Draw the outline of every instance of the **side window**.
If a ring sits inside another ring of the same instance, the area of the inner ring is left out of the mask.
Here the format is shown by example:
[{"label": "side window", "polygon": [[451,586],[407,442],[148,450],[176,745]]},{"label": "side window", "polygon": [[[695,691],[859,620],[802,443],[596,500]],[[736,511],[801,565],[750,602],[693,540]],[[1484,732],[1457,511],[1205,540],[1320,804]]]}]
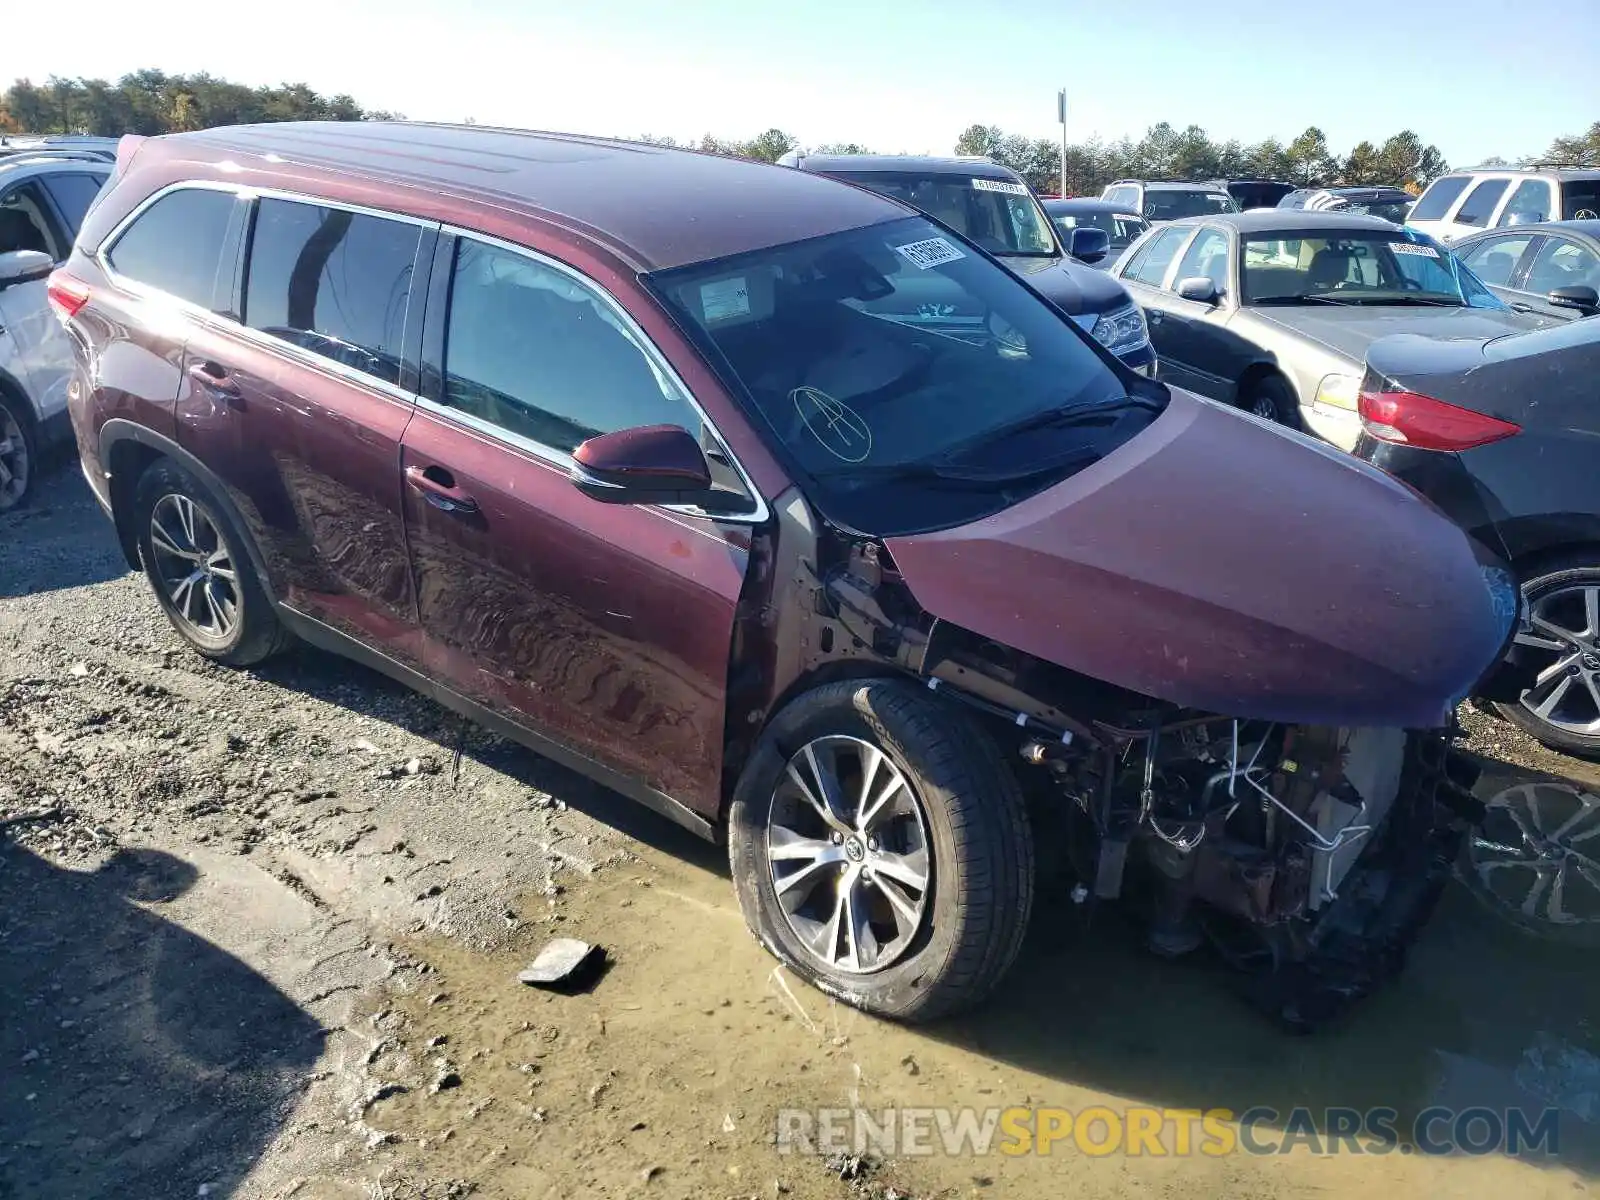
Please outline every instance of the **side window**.
[{"label": "side window", "polygon": [[291,201],[262,199],[255,218],[245,291],[245,324],[391,384],[399,381],[404,330],[420,229],[410,223]]},{"label": "side window", "polygon": [[622,325],[607,301],[569,275],[517,253],[463,237],[458,243],[450,291],[444,359],[444,403],[523,438],[565,453],[599,433],[658,424],[678,425],[702,437],[700,416]]},{"label": "side window", "polygon": [[1186,227],[1177,227],[1164,230],[1155,236],[1140,253],[1137,260],[1130,264],[1123,276],[1153,287],[1160,287],[1167,271],[1180,246],[1192,231]]},{"label": "side window", "polygon": [[1226,290],[1228,274],[1228,243],[1226,235],[1219,230],[1207,228],[1200,232],[1184,254],[1174,278],[1176,282],[1190,277],[1202,277],[1210,279],[1220,293]]},{"label": "side window", "polygon": [[1489,237],[1459,253],[1463,263],[1484,283],[1497,286],[1509,286],[1516,267],[1535,235],[1528,234]]},{"label": "side window", "polygon": [[1106,199],[1115,203],[1133,206],[1137,205],[1139,199],[1137,187],[1120,186],[1109,189],[1106,195]]},{"label": "side window", "polygon": [[1551,185],[1546,180],[1530,179],[1522,182],[1514,192],[1497,222],[1497,226],[1510,225],[1514,216],[1527,223],[1547,221],[1554,207]]},{"label": "side window", "polygon": [[52,173],[43,177],[43,182],[68,224],[68,232],[74,238],[89,208],[97,196],[104,182],[103,177],[79,173]]},{"label": "side window", "polygon": [[1600,287],[1600,258],[1578,243],[1563,238],[1549,237],[1530,266],[1524,290],[1535,293],[1544,294],[1562,287],[1579,286]]},{"label": "side window", "polygon": [[1480,227],[1486,226],[1498,202],[1508,186],[1509,179],[1488,179],[1476,185],[1468,195],[1455,217],[1456,222]]},{"label": "side window", "polygon": [[58,263],[67,256],[68,246],[63,245],[36,183],[30,180],[10,189],[0,199],[0,253],[22,250],[46,252]]},{"label": "side window", "polygon": [[107,257],[115,273],[206,309],[215,307],[221,251],[236,200],[233,193],[209,189],[187,188],[163,196],[140,214],[110,248]]},{"label": "side window", "polygon": [[1408,215],[1408,220],[1437,220],[1443,218],[1471,181],[1471,177],[1463,175],[1447,176],[1435,180],[1420,197]]}]

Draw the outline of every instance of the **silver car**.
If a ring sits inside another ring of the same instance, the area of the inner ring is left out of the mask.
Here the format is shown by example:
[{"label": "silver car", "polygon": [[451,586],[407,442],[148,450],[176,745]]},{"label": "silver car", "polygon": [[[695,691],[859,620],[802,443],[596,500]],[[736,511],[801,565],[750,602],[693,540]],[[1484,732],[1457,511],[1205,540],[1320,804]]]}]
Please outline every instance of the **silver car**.
[{"label": "silver car", "polygon": [[1307,429],[1345,450],[1352,449],[1359,434],[1358,393],[1367,346],[1377,338],[1405,332],[1444,338],[1484,338],[1541,327],[1546,319],[1512,311],[1443,247],[1425,235],[1370,216],[1296,210],[1268,210],[1174,221],[1154,228],[1133,245],[1112,270],[1144,309],[1164,380],[1291,427]]}]

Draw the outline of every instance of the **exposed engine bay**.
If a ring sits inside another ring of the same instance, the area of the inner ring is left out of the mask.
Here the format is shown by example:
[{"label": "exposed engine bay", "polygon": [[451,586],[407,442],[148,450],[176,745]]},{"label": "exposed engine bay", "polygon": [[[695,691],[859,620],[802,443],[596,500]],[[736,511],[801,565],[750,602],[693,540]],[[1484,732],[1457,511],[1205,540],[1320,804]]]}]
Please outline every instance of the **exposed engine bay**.
[{"label": "exposed engine bay", "polygon": [[1087,911],[1114,900],[1143,919],[1150,949],[1174,958],[1209,947],[1241,970],[1248,999],[1291,1028],[1307,1028],[1334,1016],[1396,971],[1442,889],[1465,832],[1482,810],[1470,793],[1477,767],[1451,751],[1449,732],[1288,724],[1194,711],[1082,676],[932,617],[918,606],[881,543],[855,539],[830,569],[792,563],[815,590],[814,622],[793,643],[804,645],[809,669],[889,663],[977,714],[1011,758],[1028,798],[1041,860],[1054,852],[1070,873],[1071,899]]}]

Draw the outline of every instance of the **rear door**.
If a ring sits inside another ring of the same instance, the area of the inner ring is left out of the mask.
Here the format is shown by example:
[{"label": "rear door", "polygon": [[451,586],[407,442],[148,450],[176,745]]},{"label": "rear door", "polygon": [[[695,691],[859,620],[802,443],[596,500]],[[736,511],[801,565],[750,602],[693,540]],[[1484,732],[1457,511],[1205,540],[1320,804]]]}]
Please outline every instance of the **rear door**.
[{"label": "rear door", "polygon": [[178,442],[223,481],[263,555],[275,594],[296,612],[415,669],[422,665],[400,505],[399,446],[414,406],[416,350],[421,334],[411,303],[414,279],[429,265],[437,227],[417,220],[315,201],[264,196],[251,203],[229,318],[208,323],[188,337],[177,412]]},{"label": "rear door", "polygon": [[689,511],[596,503],[569,482],[570,451],[595,434],[651,424],[676,424],[698,434],[728,486],[742,486],[742,476],[664,357],[605,288],[562,261],[464,231],[441,247],[428,306],[423,397],[403,442],[406,522],[430,672],[443,686],[547,741],[551,752],[611,769],[613,785],[653,804],[665,795],[710,819],[720,808],[724,709],[734,614],[748,562],[748,529]]}]

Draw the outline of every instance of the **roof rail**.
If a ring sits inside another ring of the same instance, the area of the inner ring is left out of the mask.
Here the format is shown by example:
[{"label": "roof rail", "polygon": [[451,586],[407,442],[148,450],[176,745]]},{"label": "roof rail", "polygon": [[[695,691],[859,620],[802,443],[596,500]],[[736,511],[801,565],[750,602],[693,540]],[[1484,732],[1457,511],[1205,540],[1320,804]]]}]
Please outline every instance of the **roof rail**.
[{"label": "roof rail", "polygon": [[1600,157],[1584,161],[1569,161],[1559,160],[1539,161],[1531,163],[1522,169],[1536,170],[1567,169],[1589,170],[1600,169]]}]

